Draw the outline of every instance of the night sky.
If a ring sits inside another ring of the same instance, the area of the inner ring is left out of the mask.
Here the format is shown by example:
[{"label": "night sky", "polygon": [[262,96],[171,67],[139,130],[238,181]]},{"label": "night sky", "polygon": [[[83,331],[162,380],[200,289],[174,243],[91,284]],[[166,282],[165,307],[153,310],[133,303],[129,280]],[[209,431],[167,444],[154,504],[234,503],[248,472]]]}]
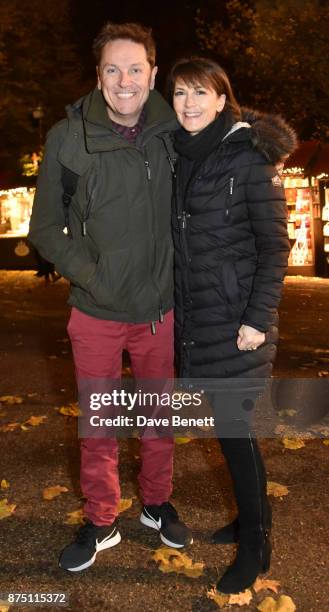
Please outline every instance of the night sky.
[{"label": "night sky", "polygon": [[[107,21],[121,22],[128,21],[136,21],[152,27],[158,50],[157,59],[160,69],[158,77],[158,86],[162,87],[165,73],[171,64],[177,57],[199,51],[198,44],[195,34],[195,13],[200,2],[197,0],[169,1],[165,3],[148,0],[126,0],[122,2],[110,2],[106,0],[92,0],[93,9],[91,14],[90,6],[83,5],[77,0],[72,0],[72,12],[76,34],[76,41],[79,47],[84,67],[84,74],[89,77],[94,74],[94,64],[91,52],[92,41],[103,24]],[[202,3],[211,6],[213,1]],[[220,0],[217,5],[223,4]]]}]

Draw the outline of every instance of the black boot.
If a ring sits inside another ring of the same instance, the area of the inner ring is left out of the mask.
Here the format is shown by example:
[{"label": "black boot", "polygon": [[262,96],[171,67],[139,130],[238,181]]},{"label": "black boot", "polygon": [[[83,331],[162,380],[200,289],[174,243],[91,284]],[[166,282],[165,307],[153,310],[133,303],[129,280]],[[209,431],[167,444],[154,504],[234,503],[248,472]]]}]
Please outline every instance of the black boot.
[{"label": "black boot", "polygon": [[219,529],[213,534],[211,539],[213,544],[230,544],[237,543],[239,539],[239,520],[237,516],[232,522]]},{"label": "black boot", "polygon": [[247,427],[243,431],[244,425],[237,424],[237,430],[242,437],[236,438],[228,437],[219,439],[225,457],[231,474],[235,492],[239,515],[239,543],[236,557],[233,563],[226,571],[217,586],[218,590],[225,593],[237,593],[243,591],[254,583],[258,575],[268,570],[270,564],[271,548],[268,529],[266,527],[270,522],[269,506],[266,494],[266,475],[260,452],[256,440],[251,435]]},{"label": "black boot", "polygon": [[[239,519],[237,516],[232,522],[219,529],[213,534],[211,539],[213,544],[233,544],[239,542],[239,534],[240,528]],[[266,497],[264,523],[266,531],[270,534],[271,530],[272,522],[272,512],[271,505]]]},{"label": "black boot", "polygon": [[255,531],[254,533],[250,533],[244,535],[240,534],[240,539],[236,556],[234,562],[228,568],[218,583],[216,588],[223,593],[239,593],[252,586],[259,574],[265,573],[270,569],[271,545],[268,532]]}]

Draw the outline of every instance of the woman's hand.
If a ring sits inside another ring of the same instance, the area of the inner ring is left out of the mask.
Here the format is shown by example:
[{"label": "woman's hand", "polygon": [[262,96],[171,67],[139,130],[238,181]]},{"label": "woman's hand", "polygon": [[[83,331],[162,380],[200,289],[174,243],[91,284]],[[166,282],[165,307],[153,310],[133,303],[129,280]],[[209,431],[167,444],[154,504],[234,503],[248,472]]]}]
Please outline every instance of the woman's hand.
[{"label": "woman's hand", "polygon": [[238,349],[242,351],[247,350],[255,350],[261,345],[265,342],[265,333],[259,331],[250,326],[243,324],[240,328],[238,333],[237,344]]}]

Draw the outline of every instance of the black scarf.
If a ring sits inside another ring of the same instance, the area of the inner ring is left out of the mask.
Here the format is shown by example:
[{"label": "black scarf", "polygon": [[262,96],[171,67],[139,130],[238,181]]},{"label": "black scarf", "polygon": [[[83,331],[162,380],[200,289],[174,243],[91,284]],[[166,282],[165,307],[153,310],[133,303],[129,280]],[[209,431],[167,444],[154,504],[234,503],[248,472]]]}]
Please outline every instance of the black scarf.
[{"label": "black scarf", "polygon": [[174,145],[177,152],[182,156],[194,161],[200,161],[206,158],[214,149],[218,147],[224,137],[230,130],[234,123],[234,119],[231,112],[229,110],[225,110],[220,113],[218,117],[199,133],[193,136],[183,128],[178,129],[174,134]]}]

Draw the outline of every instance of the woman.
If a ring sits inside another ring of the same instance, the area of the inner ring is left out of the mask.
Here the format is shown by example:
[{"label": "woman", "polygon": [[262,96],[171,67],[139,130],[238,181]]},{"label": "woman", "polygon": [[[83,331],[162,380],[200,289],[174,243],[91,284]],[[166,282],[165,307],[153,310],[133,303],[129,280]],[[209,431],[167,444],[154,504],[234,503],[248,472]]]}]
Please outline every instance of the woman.
[{"label": "woman", "polygon": [[[176,254],[176,345],[180,377],[265,379],[270,376],[278,339],[277,311],[290,248],[286,226],[286,206],[283,187],[276,167],[296,146],[295,133],[278,117],[259,115],[249,111],[243,115],[233,94],[227,75],[217,63],[204,58],[181,59],[172,69],[169,78],[169,85],[173,95],[173,104],[181,127],[174,135],[175,147],[178,154],[173,223]],[[214,534],[214,541],[220,543],[239,541],[235,560],[218,583],[218,590],[227,593],[239,592],[252,585],[258,574],[269,569],[271,549],[269,538],[271,514],[266,494],[266,475],[259,449],[246,421],[237,417],[230,392],[230,408],[224,405],[215,394],[212,398],[219,440],[232,477],[238,509],[238,519]],[[250,402],[243,406],[248,410]]]}]

